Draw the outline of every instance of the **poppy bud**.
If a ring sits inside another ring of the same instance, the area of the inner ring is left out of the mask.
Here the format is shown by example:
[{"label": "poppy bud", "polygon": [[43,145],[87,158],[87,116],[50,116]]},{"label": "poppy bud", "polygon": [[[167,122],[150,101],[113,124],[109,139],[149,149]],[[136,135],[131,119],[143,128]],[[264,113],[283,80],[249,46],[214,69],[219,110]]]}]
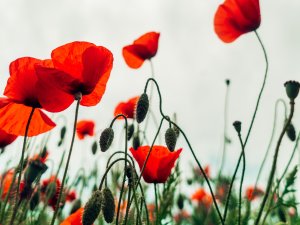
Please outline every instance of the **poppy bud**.
[{"label": "poppy bud", "polygon": [[181,194],[179,194],[177,201],[177,205],[180,210],[182,210],[184,206],[184,196]]},{"label": "poppy bud", "polygon": [[288,137],[292,142],[296,140],[296,132],[294,127],[292,123],[290,123],[287,128],[286,131],[286,133]]},{"label": "poppy bud", "polygon": [[149,102],[148,95],[145,93],[143,93],[140,97],[137,103],[136,114],[136,119],[138,123],[141,123],[145,118],[149,108]]},{"label": "poppy bud", "polygon": [[100,148],[102,152],[103,152],[107,151],[111,144],[114,138],[114,133],[113,129],[109,127],[110,128],[106,128],[101,134],[100,139]]},{"label": "poppy bud", "polygon": [[128,126],[127,135],[127,140],[130,140],[134,132],[134,125],[132,124]]},{"label": "poppy bud", "polygon": [[284,87],[285,85],[287,95],[290,99],[292,101],[296,98],[299,92],[300,84],[296,81],[288,81],[284,83]]},{"label": "poppy bud", "polygon": [[107,223],[109,223],[113,222],[115,210],[115,204],[114,197],[110,189],[106,188],[105,187],[102,191],[103,199],[102,210],[104,218]]},{"label": "poppy bud", "polygon": [[138,134],[137,134],[135,135],[134,136],[132,141],[132,145],[135,150],[137,150],[140,145],[140,139]]},{"label": "poppy bud", "polygon": [[126,166],[126,170],[125,172],[128,179],[128,181],[129,185],[133,186],[135,182],[134,183],[136,176],[134,175],[136,175],[134,170],[132,166],[128,165]]},{"label": "poppy bud", "polygon": [[32,212],[39,203],[40,199],[40,190],[38,190],[40,189],[36,190],[30,200],[30,209]]},{"label": "poppy bud", "polygon": [[226,79],[225,82],[228,87],[230,84],[230,79]]},{"label": "poppy bud", "polygon": [[81,208],[81,206],[82,204],[80,199],[76,199],[72,205],[71,212],[70,210],[70,215],[74,213],[80,208]]},{"label": "poppy bud", "polygon": [[240,134],[241,130],[241,122],[239,121],[235,121],[233,124],[234,127],[237,133]]},{"label": "poppy bud", "polygon": [[171,128],[168,128],[165,134],[165,141],[168,148],[171,152],[173,152],[175,148],[177,139],[177,137],[176,133],[174,129],[170,127]]},{"label": "poppy bud", "polygon": [[180,134],[180,131],[178,127],[177,126],[173,126],[173,128],[176,134],[177,139],[178,138]]},{"label": "poppy bud", "polygon": [[85,225],[92,225],[97,218],[101,210],[102,200],[102,194],[100,190],[98,190],[94,192],[91,197],[86,204],[84,208],[84,210],[82,218],[82,224]]},{"label": "poppy bud", "polygon": [[25,183],[28,184],[32,184],[34,181],[38,176],[43,174],[47,169],[48,168],[46,164],[45,164],[39,160],[31,160],[26,170],[24,175]]},{"label": "poppy bud", "polygon": [[65,137],[66,131],[66,126],[63,126],[60,131],[60,141],[58,142],[58,146],[61,146]]},{"label": "poppy bud", "polygon": [[92,154],[95,155],[97,151],[98,146],[96,141],[94,141],[92,145]]}]

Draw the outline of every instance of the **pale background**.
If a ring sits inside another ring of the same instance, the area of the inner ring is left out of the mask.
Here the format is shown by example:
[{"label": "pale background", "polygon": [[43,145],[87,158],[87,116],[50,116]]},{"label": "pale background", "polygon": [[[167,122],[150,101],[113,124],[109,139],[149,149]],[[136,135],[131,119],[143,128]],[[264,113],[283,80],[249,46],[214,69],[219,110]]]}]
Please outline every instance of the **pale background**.
[{"label": "pale background", "polygon": [[[48,58],[52,49],[65,43],[77,40],[87,41],[110,48],[114,55],[114,67],[102,102],[96,107],[80,109],[79,119],[94,119],[97,124],[97,130],[101,130],[108,126],[112,118],[115,105],[119,102],[142,93],[146,79],[150,76],[150,67],[147,62],[139,71],[128,68],[121,55],[122,47],[131,43],[142,34],[151,31],[161,32],[158,52],[153,61],[156,77],[161,88],[164,103],[163,108],[167,114],[177,113],[179,123],[186,132],[202,164],[210,164],[214,175],[219,167],[221,158],[225,85],[225,79],[231,79],[228,125],[228,133],[233,142],[228,149],[227,160],[224,172],[231,175],[240,149],[236,135],[231,125],[235,119],[243,122],[242,132],[244,136],[249,125],[263,77],[265,65],[262,51],[254,33],[244,35],[230,45],[220,41],[214,32],[213,19],[216,9],[222,1],[174,0],[108,0],[53,0],[49,1],[35,0],[18,1],[14,0],[0,0],[0,91],[4,90],[8,76],[8,67],[10,62],[19,57],[28,56],[39,58]],[[258,30],[268,52],[270,64],[269,76],[255,124],[246,150],[247,158],[247,175],[245,183],[250,185],[254,182],[258,169],[270,137],[273,120],[275,100],[279,98],[287,99],[283,85],[285,81],[292,79],[299,80],[300,38],[300,21],[299,16],[300,4],[299,0],[274,0],[272,1],[261,1],[262,24]],[[84,144],[77,139],[70,169],[72,173],[78,170],[81,163],[91,168],[95,160],[90,153],[90,145],[93,139],[89,138]],[[17,164],[20,154],[15,147],[21,148],[22,138],[19,138],[0,159],[0,171],[4,169],[7,158],[15,155],[13,165]],[[182,137],[177,146],[185,148],[181,157],[183,162],[193,162],[182,164],[187,175],[190,170],[190,164],[195,164]],[[293,146],[285,137],[279,158],[279,169],[284,167]],[[69,119],[69,139],[74,109],[74,104],[64,113]],[[57,159],[62,149],[55,149],[55,144],[51,143],[51,158]],[[296,127],[300,127],[298,100],[297,98],[294,122]],[[103,164],[110,153],[98,154],[99,164]],[[58,120],[58,127],[53,131],[52,140],[58,137],[58,131],[62,124]],[[265,171],[261,184],[263,186],[270,165]],[[281,107],[279,121],[283,120],[283,111]],[[120,138],[116,137],[116,147]],[[298,162],[298,154],[293,161]],[[65,148],[69,146],[68,141]]]}]

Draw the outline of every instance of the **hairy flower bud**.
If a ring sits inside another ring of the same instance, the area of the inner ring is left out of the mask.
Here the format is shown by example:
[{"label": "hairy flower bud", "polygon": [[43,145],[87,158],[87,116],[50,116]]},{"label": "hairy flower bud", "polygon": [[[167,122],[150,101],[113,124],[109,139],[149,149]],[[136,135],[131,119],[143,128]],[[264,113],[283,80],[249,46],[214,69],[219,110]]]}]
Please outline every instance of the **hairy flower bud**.
[{"label": "hairy flower bud", "polygon": [[127,140],[130,140],[134,132],[134,125],[132,124],[128,126],[127,135]]},{"label": "hairy flower bud", "polygon": [[296,140],[296,132],[294,127],[292,123],[290,123],[287,128],[286,131],[286,133],[288,137],[292,142]]},{"label": "hairy flower bud", "polygon": [[176,133],[174,129],[170,127],[170,129],[169,127],[165,133],[165,142],[168,148],[171,152],[173,152],[175,148],[177,140],[177,136]]},{"label": "hairy flower bud", "polygon": [[95,140],[92,145],[91,151],[92,149],[92,154],[95,155],[97,151],[98,147],[97,143]]},{"label": "hairy flower bud", "polygon": [[99,144],[100,142],[100,148],[102,152],[104,152],[108,150],[108,149],[111,145],[114,138],[114,133],[113,129],[109,127],[110,128],[106,128],[101,134]]},{"label": "hairy flower bud", "polygon": [[115,204],[114,197],[110,189],[106,188],[105,187],[102,191],[103,199],[102,210],[104,218],[107,223],[112,223],[114,218],[115,208]]},{"label": "hairy flower bud", "polygon": [[284,83],[284,87],[285,85],[287,95],[290,99],[292,102],[298,95],[300,86],[299,82],[295,81],[288,81]]},{"label": "hairy flower bud", "polygon": [[101,210],[102,200],[102,194],[100,190],[98,190],[94,192],[91,197],[86,204],[84,208],[84,210],[82,218],[82,224],[85,225],[92,225],[97,218]]},{"label": "hairy flower bud", "polygon": [[143,93],[140,97],[137,103],[136,114],[136,119],[138,123],[141,123],[145,118],[147,114],[149,107],[149,102],[148,95],[145,93]]}]

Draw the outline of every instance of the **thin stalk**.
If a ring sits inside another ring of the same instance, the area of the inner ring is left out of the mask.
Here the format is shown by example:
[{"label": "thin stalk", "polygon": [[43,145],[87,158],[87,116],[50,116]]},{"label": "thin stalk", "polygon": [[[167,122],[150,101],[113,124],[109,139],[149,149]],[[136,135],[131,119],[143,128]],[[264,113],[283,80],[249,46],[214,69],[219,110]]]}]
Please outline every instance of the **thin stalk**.
[{"label": "thin stalk", "polygon": [[228,112],[228,106],[229,90],[230,84],[229,84],[227,85],[226,86],[225,100],[224,111],[224,122],[223,139],[223,146],[222,157],[221,164],[219,172],[219,177],[220,177],[223,170],[224,165],[226,157],[227,138],[227,130]]},{"label": "thin stalk", "polygon": [[71,143],[67,160],[67,163],[64,172],[63,178],[62,180],[60,189],[56,205],[54,213],[52,218],[51,225],[54,225],[56,218],[57,215],[60,207],[60,205],[62,194],[64,187],[66,177],[69,165],[72,152],[73,148],[74,141],[75,139],[76,127],[78,116],[79,107],[81,98],[80,98],[75,101],[77,101],[76,106],[75,117],[74,121],[72,138]]},{"label": "thin stalk", "polygon": [[275,132],[277,117],[277,108],[280,102],[283,104],[285,112],[285,120],[287,116],[287,114],[286,105],[283,99],[278,99],[275,104],[274,120],[273,125],[271,137],[268,145],[267,150],[264,156],[263,160],[259,169],[259,171],[255,182],[254,189],[254,191],[257,187],[259,179],[267,158],[268,157],[272,142],[273,142],[273,140]]},{"label": "thin stalk", "polygon": [[158,225],[159,223],[159,214],[158,201],[157,186],[156,182],[155,184],[154,182],[154,189],[155,195],[155,199],[156,213],[156,223],[154,224]]},{"label": "thin stalk", "polygon": [[[26,146],[26,142],[29,130],[30,123],[34,113],[35,109],[36,108],[32,107],[28,120],[26,125],[24,139],[23,144],[21,157],[19,165],[15,173],[19,172],[19,174],[16,189],[17,187],[14,203],[14,207],[12,216],[10,221],[10,225],[12,225],[16,216],[19,205],[18,203],[21,179],[24,161],[24,157]],[[11,186],[14,185],[14,179],[11,184]]]},{"label": "thin stalk", "polygon": [[269,196],[269,193],[271,189],[273,181],[276,168],[277,164],[278,155],[281,142],[286,131],[291,122],[294,112],[294,102],[292,99],[290,103],[291,108],[290,110],[290,114],[280,135],[277,143],[273,160],[273,162],[271,170],[269,177],[267,186],[264,197],[262,202],[256,219],[254,224],[257,225],[258,225],[263,212],[263,210]]},{"label": "thin stalk", "polygon": [[242,149],[243,161],[243,165],[242,174],[240,182],[239,195],[239,211],[238,224],[241,225],[241,216],[242,200],[242,189],[245,172],[246,166],[246,160],[244,148],[243,142],[241,136],[240,132],[238,135],[240,143]]}]

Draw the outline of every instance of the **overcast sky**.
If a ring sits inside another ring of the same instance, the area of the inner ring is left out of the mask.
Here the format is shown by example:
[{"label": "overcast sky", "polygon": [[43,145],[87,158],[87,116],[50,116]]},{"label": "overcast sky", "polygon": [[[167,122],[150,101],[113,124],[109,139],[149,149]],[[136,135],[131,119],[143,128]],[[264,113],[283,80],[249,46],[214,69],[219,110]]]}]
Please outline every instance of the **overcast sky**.
[{"label": "overcast sky", "polygon": [[[227,174],[231,170],[240,150],[237,138],[231,124],[235,119],[243,122],[243,136],[248,128],[262,81],[265,65],[262,51],[253,32],[242,36],[232,44],[225,44],[218,39],[213,28],[213,18],[217,7],[222,1],[212,0],[208,1],[202,0],[106,0],[25,0],[0,0],[0,89],[3,93],[9,75],[8,70],[9,63],[18,57],[29,56],[40,58],[49,58],[52,49],[71,41],[87,41],[110,48],[114,55],[114,65],[105,95],[98,106],[90,108],[81,108],[79,118],[84,119],[94,119],[97,123],[97,130],[101,130],[108,126],[112,118],[115,105],[119,102],[142,93],[146,79],[150,76],[150,67],[146,62],[140,70],[133,70],[127,67],[122,57],[121,51],[123,46],[127,45],[144,33],[154,31],[161,33],[158,52],[153,61],[156,77],[161,89],[164,103],[163,107],[167,114],[177,113],[179,123],[186,132],[202,164],[213,164],[212,170],[215,174],[221,157],[225,84],[225,79],[231,79],[228,125],[228,133],[233,142],[228,151]],[[300,38],[300,21],[299,16],[300,4],[299,0],[274,0],[272,1],[261,1],[262,24],[258,31],[267,49],[270,65],[269,75],[257,118],[247,148],[247,183],[253,182],[270,137],[273,119],[275,101],[279,98],[287,99],[283,85],[285,81],[292,79],[299,80]],[[280,154],[279,167],[284,166],[293,146],[285,139]],[[85,150],[84,145],[77,140],[73,162],[79,160]],[[190,153],[181,139],[177,147],[183,146],[184,150],[182,156],[183,160],[191,160]],[[296,127],[300,127],[298,100],[297,99],[294,123]],[[71,125],[74,112],[74,104],[64,113],[70,118],[69,125]],[[282,109],[278,121],[283,122]],[[5,159],[0,159],[0,170]],[[14,146],[21,144],[21,137]]]}]

